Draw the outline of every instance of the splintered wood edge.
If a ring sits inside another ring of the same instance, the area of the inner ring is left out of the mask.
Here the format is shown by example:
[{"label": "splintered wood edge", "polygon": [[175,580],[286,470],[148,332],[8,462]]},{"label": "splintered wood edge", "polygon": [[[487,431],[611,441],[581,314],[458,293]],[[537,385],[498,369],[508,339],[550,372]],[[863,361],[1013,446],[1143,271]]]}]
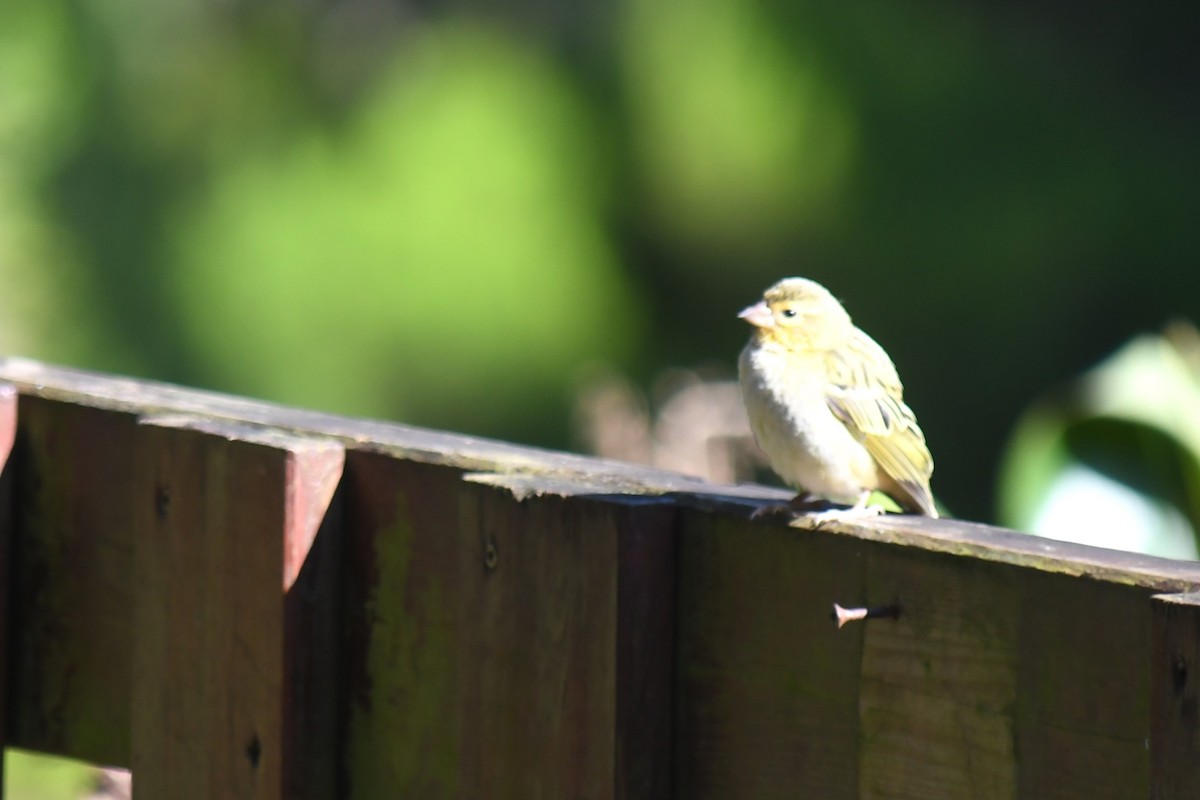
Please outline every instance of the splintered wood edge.
[{"label": "splintered wood edge", "polygon": [[[198,415],[252,427],[269,427],[302,436],[336,438],[351,449],[370,450],[415,461],[461,468],[467,480],[506,489],[519,500],[545,495],[591,497],[611,502],[675,502],[680,506],[744,518],[765,503],[777,503],[791,496],[790,492],[759,486],[717,486],[693,477],[645,467],[398,424],[303,410],[218,393],[52,366],[25,359],[0,359],[0,379],[12,382],[24,394],[75,404],[161,418],[182,414],[193,421]],[[836,522],[821,526],[816,532],[1002,563],[1175,593],[1200,589],[1200,565],[1048,539],[976,523],[902,515],[887,515],[859,522]],[[754,525],[782,525],[787,521],[764,519]],[[792,524],[799,529],[808,527],[802,517]]]}]

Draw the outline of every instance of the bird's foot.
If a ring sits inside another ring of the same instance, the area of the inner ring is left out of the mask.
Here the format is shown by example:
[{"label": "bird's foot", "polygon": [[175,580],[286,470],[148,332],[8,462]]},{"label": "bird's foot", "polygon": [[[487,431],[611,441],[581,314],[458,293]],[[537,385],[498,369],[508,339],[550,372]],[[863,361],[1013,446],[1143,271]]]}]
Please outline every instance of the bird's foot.
[{"label": "bird's foot", "polygon": [[887,512],[883,506],[876,504],[860,506],[856,505],[848,508],[832,509],[805,515],[806,519],[812,521],[816,527],[829,522],[837,522],[856,521],[882,515]]},{"label": "bird's foot", "polygon": [[783,517],[790,519],[800,516],[810,516],[815,509],[828,509],[829,501],[820,497],[806,493],[800,493],[786,503],[775,503],[758,507],[751,514],[751,519],[759,519],[775,517]]},{"label": "bird's foot", "polygon": [[886,509],[882,505],[868,503],[871,494],[868,490],[862,494],[853,506],[846,508],[840,508],[805,514],[806,519],[812,522],[815,527],[819,527],[829,522],[840,522],[855,521],[875,517],[886,513]]}]

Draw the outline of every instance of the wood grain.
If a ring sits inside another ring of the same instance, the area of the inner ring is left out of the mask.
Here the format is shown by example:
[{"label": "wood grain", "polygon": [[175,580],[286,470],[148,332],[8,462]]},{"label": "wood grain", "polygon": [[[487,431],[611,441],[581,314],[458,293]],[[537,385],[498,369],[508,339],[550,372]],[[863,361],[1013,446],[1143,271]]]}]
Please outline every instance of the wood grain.
[{"label": "wood grain", "polygon": [[[302,694],[292,683],[294,661],[307,659],[312,647],[330,648],[336,642],[307,636],[303,652],[287,641],[287,633],[311,629],[298,621],[285,626],[285,590],[292,589],[317,535],[341,473],[344,452],[338,443],[207,421],[173,418],[144,420],[135,436],[133,599],[134,630],[132,679],[137,691],[131,718],[131,766],[139,796],[182,798],[333,797],[331,739],[315,750],[300,747],[296,722],[315,718],[332,722],[332,714],[293,708],[303,696],[317,702],[336,693],[332,684]],[[292,775],[327,775],[324,785],[288,778]],[[323,759],[327,766],[322,772],[297,759]]]},{"label": "wood grain", "polygon": [[[680,533],[677,787],[686,797],[755,797],[986,798],[1131,797],[1149,794],[1150,598],[1160,586],[1195,586],[1200,566],[986,532],[977,527],[902,518],[814,530],[687,513]],[[900,619],[867,620],[835,630],[827,615],[833,601],[845,606],[900,605]]]},{"label": "wood grain", "polygon": [[[0,382],[0,588],[0,626],[0,749],[8,742],[7,726],[8,664],[10,657],[8,626],[9,549],[12,543],[14,514],[13,497],[13,484],[15,480],[15,466],[10,459],[15,441],[17,426],[18,394],[15,386]],[[0,754],[0,796],[3,796],[4,774],[3,758]]]},{"label": "wood grain", "polygon": [[672,510],[665,504],[542,494],[520,498],[494,474],[464,476],[457,470],[394,460],[375,454],[351,453],[347,465],[347,629],[350,633],[346,753],[349,797],[658,797],[669,784],[671,643],[669,628]]},{"label": "wood grain", "polygon": [[692,798],[851,798],[858,797],[860,664],[864,655],[861,631],[835,629],[830,617],[833,602],[851,605],[866,599],[866,556],[862,543],[845,537],[687,511],[681,516],[676,691],[677,725],[675,766],[677,796]]},{"label": "wood grain", "polygon": [[1153,599],[1153,651],[1151,661],[1151,732],[1150,745],[1153,780],[1150,795],[1153,800],[1183,800],[1200,797],[1200,594],[1159,595]]},{"label": "wood grain", "polygon": [[127,765],[129,753],[131,606],[131,536],[134,415],[23,395],[19,398],[19,424],[11,461],[14,471],[15,514],[11,550],[9,716],[8,744],[108,764]]},{"label": "wood grain", "polygon": [[860,798],[1016,798],[1015,721],[1012,714],[1018,692],[1020,577],[1007,567],[961,561],[948,555],[898,547],[875,547],[868,551],[865,605],[899,604],[900,618],[863,623],[843,632],[860,635],[864,639],[858,710],[860,726]]},{"label": "wood grain", "polygon": [[[150,796],[431,797],[943,798],[1191,797],[1197,794],[1197,613],[1200,565],[1060,543],[972,523],[898,516],[820,528],[747,518],[753,509],[782,495],[764,487],[723,487],[640,467],[11,360],[0,360],[0,377],[18,388],[16,436],[0,485],[11,493],[7,744],[116,764],[135,763],[138,789]],[[834,602],[847,606],[900,605],[901,616],[834,627],[829,613]]]}]

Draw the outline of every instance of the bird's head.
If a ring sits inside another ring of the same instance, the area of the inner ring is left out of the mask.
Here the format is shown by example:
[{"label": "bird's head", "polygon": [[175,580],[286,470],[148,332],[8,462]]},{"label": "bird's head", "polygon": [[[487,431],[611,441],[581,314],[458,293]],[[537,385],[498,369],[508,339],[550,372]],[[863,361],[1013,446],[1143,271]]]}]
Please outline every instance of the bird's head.
[{"label": "bird's head", "polygon": [[767,289],[761,301],[743,310],[738,316],[755,327],[755,335],[761,343],[779,345],[789,349],[825,349],[843,340],[852,323],[850,317],[835,297],[819,283],[803,278],[785,278]]}]

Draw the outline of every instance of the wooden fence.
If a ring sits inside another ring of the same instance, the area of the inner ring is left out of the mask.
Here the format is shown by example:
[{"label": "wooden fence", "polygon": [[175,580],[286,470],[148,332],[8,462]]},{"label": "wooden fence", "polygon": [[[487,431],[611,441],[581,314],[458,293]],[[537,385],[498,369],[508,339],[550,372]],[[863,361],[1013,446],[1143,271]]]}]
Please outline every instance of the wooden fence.
[{"label": "wooden fence", "polygon": [[[460,436],[295,410],[224,396],[10,360],[0,362],[0,567],[7,575],[2,741],[9,745],[132,768],[138,798],[1200,798],[1200,596],[1200,566],[1054,542],[969,523],[896,517],[813,530],[748,517],[772,490],[723,487],[645,469]],[[832,625],[834,604],[900,607],[899,618]]]}]

